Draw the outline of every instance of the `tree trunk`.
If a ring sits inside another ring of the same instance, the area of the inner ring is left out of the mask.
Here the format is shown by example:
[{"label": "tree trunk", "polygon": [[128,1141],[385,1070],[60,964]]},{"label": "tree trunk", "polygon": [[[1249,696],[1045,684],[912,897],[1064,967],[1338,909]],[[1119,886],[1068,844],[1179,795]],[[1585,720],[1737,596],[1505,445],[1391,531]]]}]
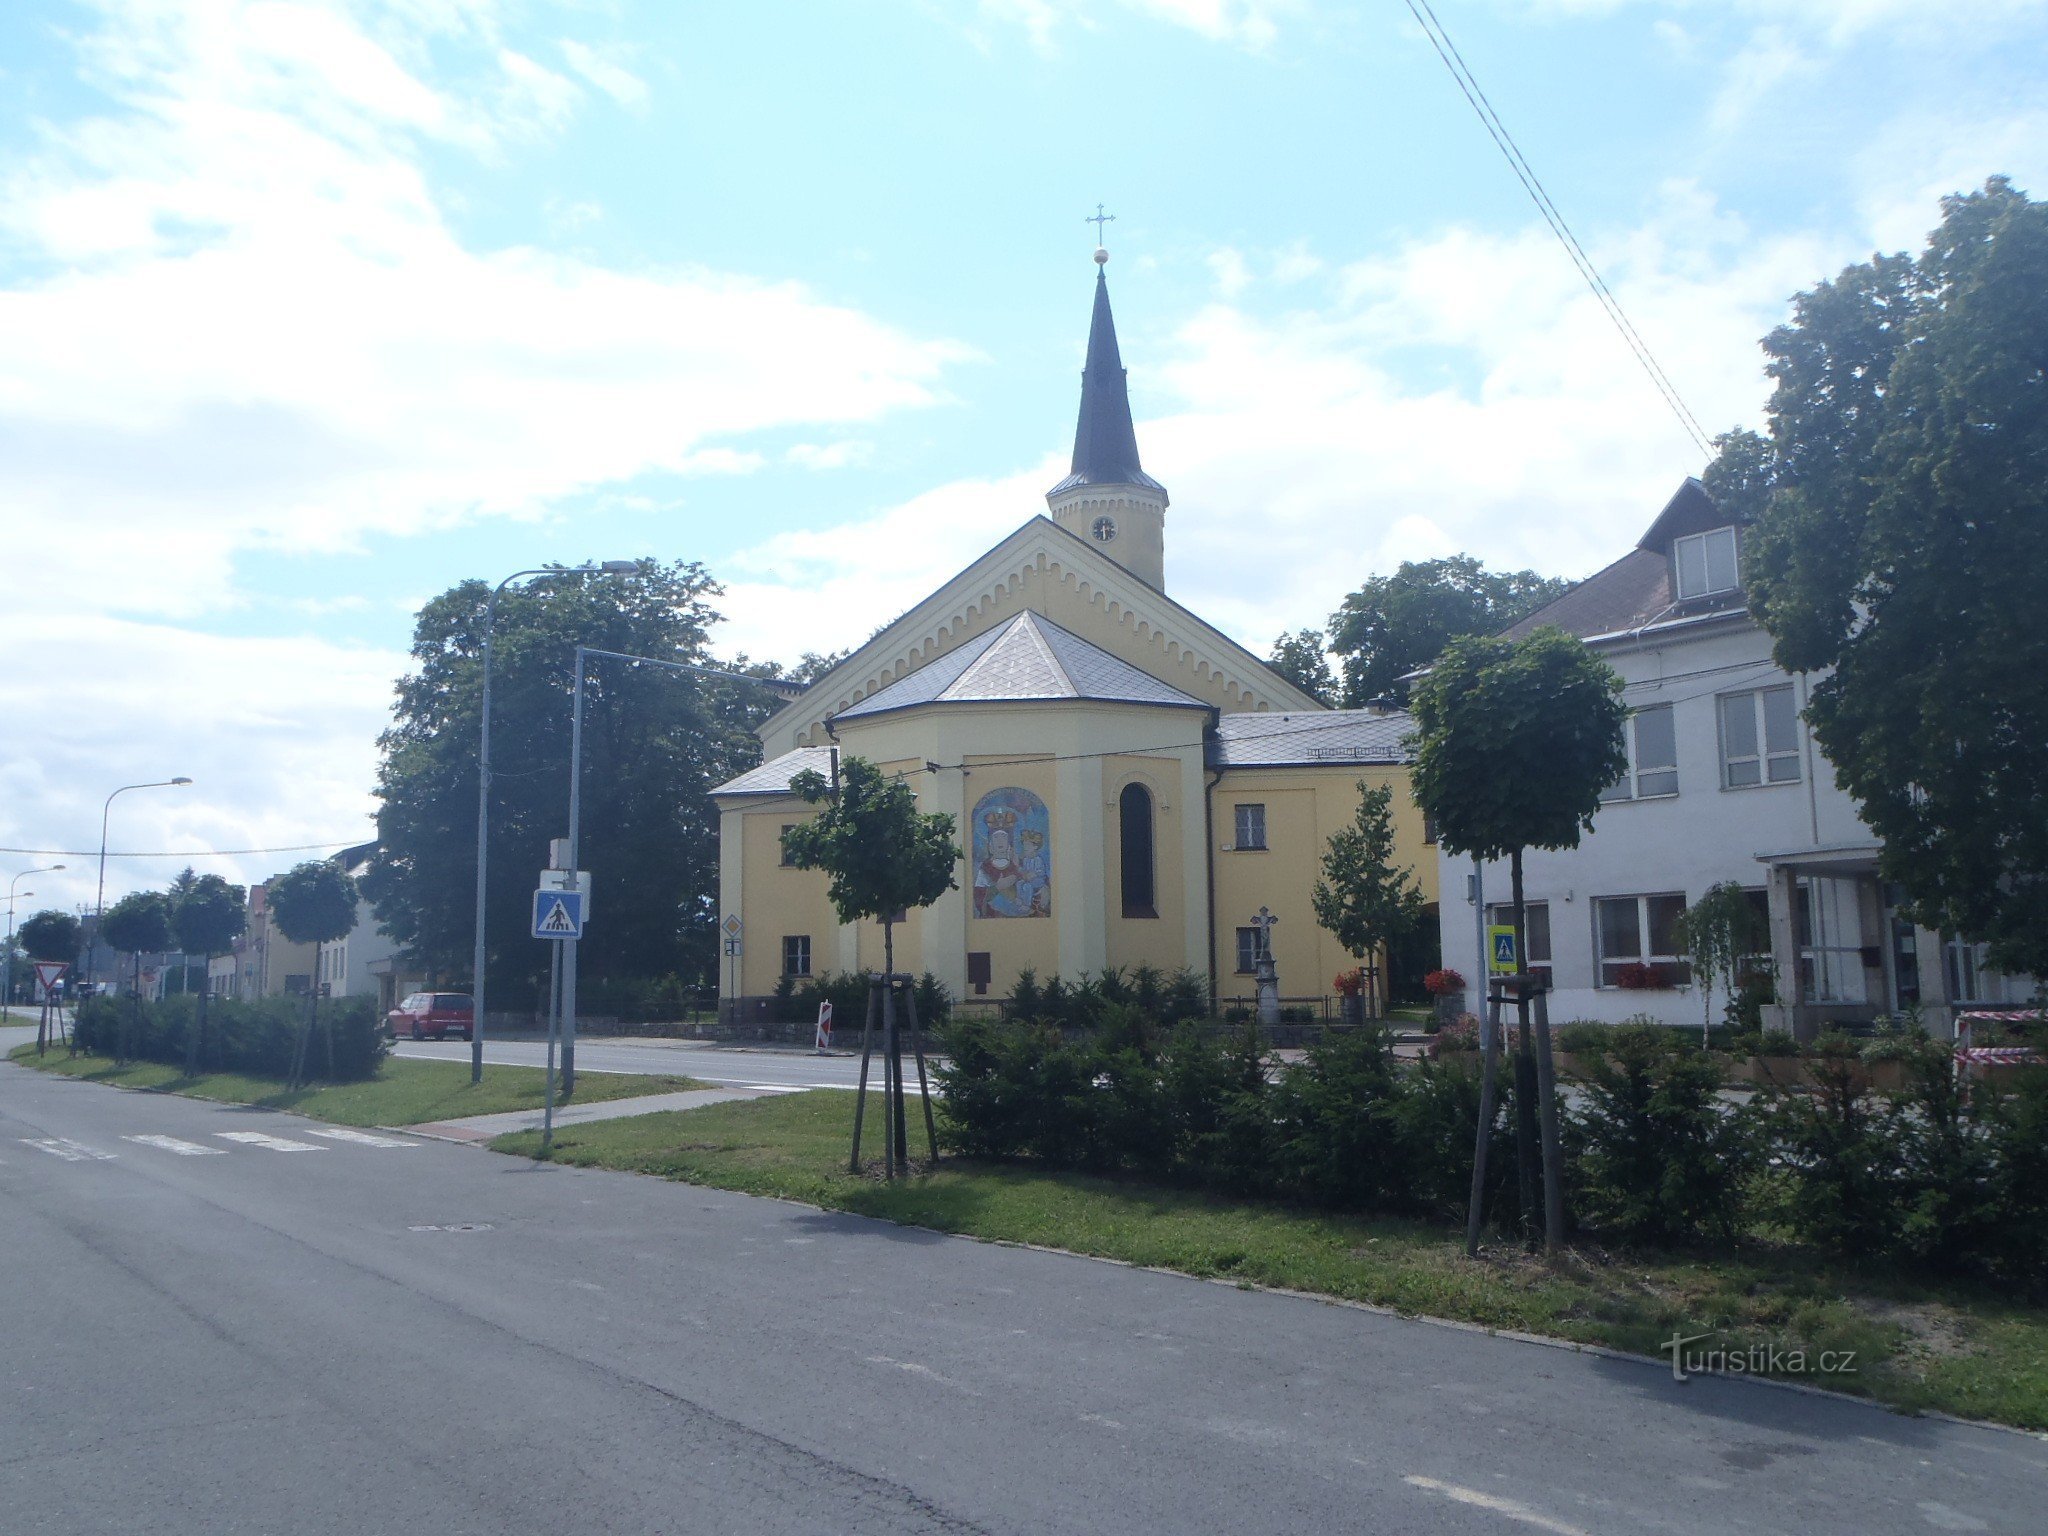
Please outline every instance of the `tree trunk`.
[{"label": "tree trunk", "polygon": [[204,1032],[207,1019],[209,1000],[209,988],[202,986],[196,1006],[194,1027],[188,1044],[185,1074],[188,1079],[197,1076],[202,1053]]},{"label": "tree trunk", "polygon": [[891,1171],[907,1174],[907,1105],[904,1084],[900,1031],[894,993],[893,940],[893,922],[885,921],[885,983],[884,1004],[885,1050],[888,1060],[887,1090],[890,1109],[888,1120]]},{"label": "tree trunk", "polygon": [[[1532,1238],[1540,1227],[1536,1116],[1537,1074],[1532,1044],[1528,1000],[1516,984],[1517,1037],[1515,1059],[1515,1117],[1518,1187],[1523,1232]],[[1518,970],[1525,964],[1523,945],[1525,910],[1524,905],[1521,851],[1518,847],[1511,855],[1512,903]]]}]

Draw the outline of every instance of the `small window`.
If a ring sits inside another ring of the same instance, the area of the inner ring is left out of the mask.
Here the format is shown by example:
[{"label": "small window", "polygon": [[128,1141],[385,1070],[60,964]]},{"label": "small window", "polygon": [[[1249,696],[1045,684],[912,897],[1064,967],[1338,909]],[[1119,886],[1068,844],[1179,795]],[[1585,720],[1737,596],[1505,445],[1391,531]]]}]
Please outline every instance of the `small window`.
[{"label": "small window", "polygon": [[[1547,902],[1525,902],[1524,911],[1528,955],[1524,959],[1524,970],[1541,977],[1545,983],[1550,983],[1552,953],[1549,914]],[[1513,926],[1514,909],[1511,903],[1489,907],[1489,922],[1494,925]]]},{"label": "small window", "polygon": [[1719,696],[1718,705],[1724,788],[1732,789],[1801,781],[1796,704],[1790,684],[1775,687]]},{"label": "small window", "polygon": [[1674,796],[1678,793],[1675,729],[1671,704],[1661,704],[1635,709],[1624,725],[1624,743],[1629,762],[1621,777],[1602,794],[1603,801]]},{"label": "small window", "polygon": [[1685,897],[1677,894],[1595,898],[1595,932],[1600,970],[1599,984],[1604,987],[1647,988],[1674,987],[1690,983],[1690,965],[1677,954],[1677,921],[1686,909]]},{"label": "small window", "polygon": [[1732,526],[1681,537],[1673,542],[1677,597],[1681,600],[1737,589],[1739,582],[1735,530]]},{"label": "small window", "polygon": [[782,867],[795,867],[795,862],[790,851],[787,846],[786,840],[789,833],[796,829],[797,824],[782,824],[779,831],[780,854],[780,863]]},{"label": "small window", "polygon": [[796,977],[809,977],[811,973],[811,941],[809,935],[789,935],[782,938],[782,971],[785,976]]},{"label": "small window", "polygon": [[1261,803],[1240,803],[1235,806],[1235,848],[1240,851],[1251,850],[1265,850],[1267,846],[1266,823],[1266,807]]},{"label": "small window", "polygon": [[1262,952],[1261,929],[1255,926],[1236,927],[1237,974],[1250,974],[1255,971],[1257,962]]}]

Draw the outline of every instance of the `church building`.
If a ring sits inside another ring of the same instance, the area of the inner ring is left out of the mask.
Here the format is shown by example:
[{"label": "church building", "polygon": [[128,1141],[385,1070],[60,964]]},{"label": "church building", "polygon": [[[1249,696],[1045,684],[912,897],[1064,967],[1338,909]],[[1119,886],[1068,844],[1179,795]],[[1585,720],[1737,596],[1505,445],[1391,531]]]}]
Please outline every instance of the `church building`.
[{"label": "church building", "polygon": [[827,899],[825,875],[786,864],[780,836],[814,813],[789,787],[806,768],[829,774],[833,753],[865,758],[912,784],[921,810],[950,814],[959,833],[958,887],[897,927],[898,969],[932,972],[961,1001],[1002,1001],[1027,967],[1043,980],[1138,966],[1191,970],[1208,981],[1219,1009],[1253,999],[1262,907],[1278,920],[1267,931],[1283,1000],[1320,1000],[1355,962],[1315,921],[1309,898],[1330,836],[1356,815],[1359,783],[1392,783],[1400,856],[1435,911],[1437,863],[1410,790],[1405,713],[1328,709],[1165,592],[1166,488],[1142,469],[1100,251],[1071,472],[1047,492],[1047,507],[883,630],[760,726],[764,763],[713,791],[721,813],[721,920],[736,937],[720,969],[724,1017],[764,1018],[781,979],[882,967],[880,925],[841,925]]}]

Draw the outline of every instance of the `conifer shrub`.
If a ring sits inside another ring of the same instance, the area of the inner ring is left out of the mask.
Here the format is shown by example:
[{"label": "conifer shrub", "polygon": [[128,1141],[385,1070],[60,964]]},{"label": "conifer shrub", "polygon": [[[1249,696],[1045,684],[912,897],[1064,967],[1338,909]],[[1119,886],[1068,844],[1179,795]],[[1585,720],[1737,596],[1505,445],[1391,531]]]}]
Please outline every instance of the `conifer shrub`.
[{"label": "conifer shrub", "polygon": [[1746,1120],[1719,1099],[1720,1067],[1697,1049],[1682,1049],[1671,1028],[1627,1022],[1607,1029],[1586,1053],[1583,1107],[1569,1121],[1575,1166],[1574,1205],[1580,1220],[1589,1227],[1640,1240],[1666,1241],[1732,1233],[1743,1223],[1743,1185],[1753,1160]]},{"label": "conifer shrub", "polygon": [[1384,1211],[1399,1208],[1406,1200],[1407,1175],[1395,1109],[1405,1089],[1394,1064],[1391,1033],[1375,1022],[1328,1036],[1308,1049],[1302,1061],[1286,1071],[1276,1089],[1278,1184],[1293,1197],[1337,1209]]},{"label": "conifer shrub", "polygon": [[[211,999],[200,1064],[201,1071],[223,1071],[283,1079],[288,1074],[308,1007],[303,996],[279,996],[253,1000]],[[73,1036],[80,1050],[113,1055],[127,1027],[127,1056],[182,1067],[197,1016],[196,997],[181,994],[159,1003],[142,1003],[129,1024],[133,1000],[108,997],[86,999],[79,1008]],[[308,1049],[308,1070],[313,1077],[330,1081],[356,1081],[374,1077],[386,1056],[389,1043],[379,1014],[369,998],[340,998],[326,1002]],[[333,1070],[328,1069],[327,1034],[332,1028]]]}]

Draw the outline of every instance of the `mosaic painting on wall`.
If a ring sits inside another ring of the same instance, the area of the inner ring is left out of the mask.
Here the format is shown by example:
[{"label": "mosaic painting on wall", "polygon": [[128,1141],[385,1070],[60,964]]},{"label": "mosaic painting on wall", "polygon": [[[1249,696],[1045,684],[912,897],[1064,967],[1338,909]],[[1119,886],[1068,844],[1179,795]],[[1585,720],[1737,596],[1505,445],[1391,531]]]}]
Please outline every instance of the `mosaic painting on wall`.
[{"label": "mosaic painting on wall", "polygon": [[1051,912],[1049,812],[1043,800],[1023,788],[1007,787],[990,791],[975,804],[972,818],[974,915],[981,918],[1044,917]]}]

